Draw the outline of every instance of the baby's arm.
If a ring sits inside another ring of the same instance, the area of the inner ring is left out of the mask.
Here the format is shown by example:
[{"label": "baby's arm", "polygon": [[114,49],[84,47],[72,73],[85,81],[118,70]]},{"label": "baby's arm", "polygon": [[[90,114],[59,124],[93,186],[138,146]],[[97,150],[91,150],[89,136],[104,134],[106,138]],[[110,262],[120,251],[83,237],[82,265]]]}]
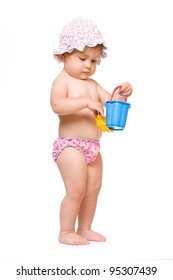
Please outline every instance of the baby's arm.
[{"label": "baby's arm", "polygon": [[102,116],[103,114],[103,108],[101,103],[96,101],[94,101],[88,98],[78,97],[80,98],[69,98],[68,95],[68,87],[67,83],[64,78],[58,77],[54,82],[52,86],[51,94],[51,98],[50,98],[52,110],[59,115],[67,115],[72,114],[83,109],[87,108],[94,112],[99,112]]},{"label": "baby's arm", "polygon": [[[113,100],[116,100],[125,101],[127,97],[129,97],[132,93],[132,87],[130,83],[126,82],[125,82],[121,84],[122,88],[121,89],[117,89],[117,91],[115,91],[113,98]],[[111,94],[104,89],[97,83],[97,89],[99,93],[101,100],[102,104],[106,104],[104,103],[111,98]]]}]

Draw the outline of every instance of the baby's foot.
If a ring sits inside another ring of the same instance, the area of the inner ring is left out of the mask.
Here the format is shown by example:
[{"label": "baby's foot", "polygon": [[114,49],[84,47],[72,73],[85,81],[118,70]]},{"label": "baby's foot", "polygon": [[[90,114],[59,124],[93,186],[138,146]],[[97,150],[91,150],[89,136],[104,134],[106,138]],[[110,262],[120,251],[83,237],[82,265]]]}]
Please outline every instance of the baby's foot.
[{"label": "baby's foot", "polygon": [[59,237],[58,239],[60,243],[62,243],[70,245],[87,245],[89,244],[88,240],[77,234],[73,232],[68,233],[64,233],[60,232]]},{"label": "baby's foot", "polygon": [[106,241],[106,238],[102,235],[92,230],[88,229],[89,230],[78,230],[78,232],[77,233],[84,238],[91,241],[102,242]]}]

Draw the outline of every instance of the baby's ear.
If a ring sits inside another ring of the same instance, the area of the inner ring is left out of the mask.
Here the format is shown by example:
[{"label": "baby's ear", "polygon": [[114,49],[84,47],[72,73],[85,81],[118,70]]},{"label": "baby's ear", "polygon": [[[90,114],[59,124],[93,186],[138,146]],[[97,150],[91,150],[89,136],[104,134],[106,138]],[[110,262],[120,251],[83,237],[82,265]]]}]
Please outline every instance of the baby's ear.
[{"label": "baby's ear", "polygon": [[61,55],[57,55],[58,60],[64,62],[66,55],[64,54],[59,54]]},{"label": "baby's ear", "polygon": [[60,55],[59,57],[63,62],[65,60],[66,54],[64,53]]},{"label": "baby's ear", "polygon": [[60,62],[64,62],[66,56],[64,52],[63,54],[55,54],[54,57]]}]

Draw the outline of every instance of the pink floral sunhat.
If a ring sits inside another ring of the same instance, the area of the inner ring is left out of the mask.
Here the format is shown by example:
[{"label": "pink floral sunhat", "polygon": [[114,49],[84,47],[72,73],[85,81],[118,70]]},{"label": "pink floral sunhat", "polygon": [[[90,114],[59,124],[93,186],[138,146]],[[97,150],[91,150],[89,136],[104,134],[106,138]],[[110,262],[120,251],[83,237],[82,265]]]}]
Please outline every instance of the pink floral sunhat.
[{"label": "pink floral sunhat", "polygon": [[78,19],[74,19],[67,24],[63,29],[60,35],[59,42],[59,46],[58,48],[53,50],[53,53],[55,57],[62,54],[66,52],[70,53],[75,49],[82,51],[84,50],[85,46],[91,47],[95,47],[98,43],[103,45],[102,54],[102,58],[105,58],[107,55],[105,51],[106,47],[105,42],[98,28],[92,21],[87,19],[77,18]]}]

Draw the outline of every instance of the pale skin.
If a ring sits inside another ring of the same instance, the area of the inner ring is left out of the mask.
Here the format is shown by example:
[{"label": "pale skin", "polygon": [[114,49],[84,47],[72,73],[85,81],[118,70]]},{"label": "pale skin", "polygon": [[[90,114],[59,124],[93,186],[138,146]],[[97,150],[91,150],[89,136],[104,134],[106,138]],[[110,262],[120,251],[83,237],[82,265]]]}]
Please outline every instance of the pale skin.
[{"label": "pale skin", "polygon": [[[75,49],[71,54],[67,53],[60,56],[64,65],[63,69],[54,81],[52,86],[51,95],[51,102],[52,110],[59,116],[59,134],[69,137],[75,137],[95,139],[97,140],[101,138],[102,132],[96,127],[96,115],[99,113],[104,116],[104,105],[106,100],[110,100],[110,93],[104,89],[94,80],[90,78],[95,72],[101,55],[102,46],[98,45],[94,47],[85,47],[82,53]],[[102,158],[100,152],[95,161],[87,165],[85,158],[79,151],[69,146],[59,155],[56,162],[62,177],[66,190],[66,194],[62,201],[60,209],[60,223],[59,242],[71,245],[87,245],[91,241],[103,242],[106,241],[105,236],[94,231],[91,228],[97,204],[97,199],[100,191],[102,180]],[[114,99],[123,101],[132,94],[132,86],[126,82],[121,84],[122,88],[114,94]],[[77,228],[76,228],[76,221],[78,221]]]}]

